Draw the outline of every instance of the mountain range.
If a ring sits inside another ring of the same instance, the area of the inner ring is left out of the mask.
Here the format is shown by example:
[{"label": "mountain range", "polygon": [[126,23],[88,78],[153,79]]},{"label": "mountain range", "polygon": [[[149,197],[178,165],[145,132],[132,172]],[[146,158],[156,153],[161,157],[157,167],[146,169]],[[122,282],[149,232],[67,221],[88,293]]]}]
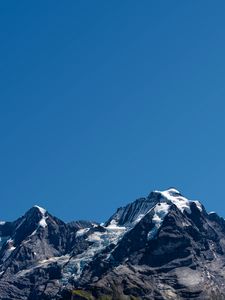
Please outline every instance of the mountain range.
[{"label": "mountain range", "polygon": [[105,223],[86,221],[75,221],[66,223],[51,214],[39,206],[35,206],[28,210],[23,216],[12,222],[0,222],[0,300],[69,300],[73,299],[88,300],[135,300],[139,299],[160,300],[181,300],[185,299],[220,300],[225,300],[225,220],[214,212],[208,213],[202,204],[198,201],[189,200],[173,187],[163,191],[153,191],[146,197],[138,199],[131,203],[118,209]]}]

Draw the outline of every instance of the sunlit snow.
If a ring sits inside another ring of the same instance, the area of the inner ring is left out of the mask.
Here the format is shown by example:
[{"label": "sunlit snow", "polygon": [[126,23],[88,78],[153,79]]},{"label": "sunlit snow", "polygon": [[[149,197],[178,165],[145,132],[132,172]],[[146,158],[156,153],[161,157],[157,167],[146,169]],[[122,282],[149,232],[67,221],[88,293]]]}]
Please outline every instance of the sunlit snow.
[{"label": "sunlit snow", "polygon": [[179,191],[173,188],[163,191],[154,191],[158,193],[159,193],[166,199],[170,201],[177,206],[178,209],[182,212],[187,211],[185,212],[191,213],[190,204],[192,202],[194,202],[200,211],[202,211],[202,207],[199,201],[191,201],[181,195]]},{"label": "sunlit snow", "polygon": [[34,207],[38,208],[42,215],[42,219],[39,221],[39,225],[44,228],[47,226],[46,220],[48,217],[46,215],[46,210],[43,208],[39,206],[35,205]]},{"label": "sunlit snow", "polygon": [[148,234],[148,239],[153,239],[156,234],[162,223],[165,216],[168,212],[170,205],[169,205],[166,203],[158,203],[154,208],[154,215],[152,219],[153,224],[154,222],[154,227]]},{"label": "sunlit snow", "polygon": [[14,245],[14,242],[11,238],[7,240],[7,245],[8,247],[4,254],[3,259],[2,257],[2,261],[5,261],[11,254],[16,248]]},{"label": "sunlit snow", "polygon": [[[97,231],[88,236],[88,237],[85,239],[91,243],[89,247],[82,253],[71,259],[65,267],[63,272],[64,276],[63,280],[65,283],[72,277],[77,280],[80,276],[84,267],[90,262],[95,255],[101,251],[106,247],[111,244],[116,244],[121,237],[123,236],[127,229],[126,227],[118,226],[113,219],[107,227],[102,227],[106,230],[102,232],[101,231]],[[78,236],[82,235],[84,232],[83,230],[78,232]],[[89,230],[85,228],[86,232]]]}]

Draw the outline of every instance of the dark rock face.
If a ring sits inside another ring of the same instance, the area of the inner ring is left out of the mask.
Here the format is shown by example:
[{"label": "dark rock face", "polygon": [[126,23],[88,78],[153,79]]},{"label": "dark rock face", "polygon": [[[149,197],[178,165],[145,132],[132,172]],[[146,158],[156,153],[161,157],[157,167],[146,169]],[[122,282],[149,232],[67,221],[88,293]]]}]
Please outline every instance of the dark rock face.
[{"label": "dark rock face", "polygon": [[117,209],[116,213],[112,215],[110,219],[106,222],[106,225],[110,223],[112,221],[110,220],[115,220],[120,226],[124,225],[128,225],[127,226],[131,224],[137,219],[141,216],[145,215],[149,210],[151,208],[158,202],[160,198],[160,194],[152,192],[147,198],[140,198],[124,207],[121,207]]},{"label": "dark rock face", "polygon": [[0,300],[70,299],[73,291],[73,299],[179,299],[225,299],[225,220],[214,213],[208,214],[202,205],[196,201],[190,201],[185,198],[175,189],[170,189],[164,192],[154,191],[146,198],[141,198],[126,206],[117,210],[107,222],[103,225],[87,221],[75,221],[67,224],[51,215],[43,209],[37,206],[30,209],[24,216],[13,222],[0,222]]}]

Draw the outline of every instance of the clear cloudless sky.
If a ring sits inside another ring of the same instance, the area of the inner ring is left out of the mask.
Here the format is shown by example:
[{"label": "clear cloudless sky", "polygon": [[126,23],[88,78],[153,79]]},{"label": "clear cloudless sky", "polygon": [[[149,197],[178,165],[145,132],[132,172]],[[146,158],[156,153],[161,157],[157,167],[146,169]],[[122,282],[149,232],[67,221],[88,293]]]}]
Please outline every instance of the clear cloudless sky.
[{"label": "clear cloudless sky", "polygon": [[208,210],[214,210],[225,217],[225,8],[225,1],[182,1],[178,0],[138,1],[129,0],[99,1],[88,0],[48,1],[19,1],[13,0],[0,2],[0,209],[0,220],[14,220],[35,204],[45,207],[53,214],[67,221],[75,219],[90,219],[104,222],[117,208],[142,196],[147,196],[150,191],[174,186],[191,199],[199,199]]}]

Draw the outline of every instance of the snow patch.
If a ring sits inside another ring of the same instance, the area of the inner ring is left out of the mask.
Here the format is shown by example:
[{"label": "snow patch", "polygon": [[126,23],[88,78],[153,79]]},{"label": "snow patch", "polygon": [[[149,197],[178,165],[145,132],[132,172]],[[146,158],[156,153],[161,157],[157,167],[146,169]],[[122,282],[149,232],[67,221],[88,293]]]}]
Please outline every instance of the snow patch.
[{"label": "snow patch", "polygon": [[46,215],[46,210],[43,208],[39,206],[35,205],[34,207],[38,208],[38,209],[42,215],[42,219],[39,221],[39,225],[44,228],[47,226],[46,220],[48,217]]},{"label": "snow patch", "polygon": [[190,214],[191,213],[190,204],[194,202],[199,210],[202,211],[202,206],[200,202],[198,201],[189,200],[181,195],[181,193],[177,190],[173,188],[163,191],[155,191],[156,193],[160,193],[163,197],[171,202],[175,205],[176,205],[179,210],[183,213],[185,211]]},{"label": "snow patch", "polygon": [[[122,237],[128,229],[126,227],[118,226],[115,220],[112,220],[108,226],[103,227],[104,231],[96,231],[89,235],[85,240],[91,243],[87,249],[80,254],[79,253],[76,257],[72,257],[68,263],[65,267],[62,281],[66,284],[72,276],[75,280],[79,279],[79,278],[85,266],[92,260],[94,256],[100,252],[110,244],[116,244]],[[83,234],[85,232],[79,230],[78,236]]]},{"label": "snow patch", "polygon": [[133,223],[133,225],[138,224],[136,223],[140,222],[140,220],[146,215],[144,214],[140,214],[135,220]]},{"label": "snow patch", "polygon": [[12,253],[16,248],[14,245],[14,242],[11,238],[7,240],[8,247],[4,254],[3,259],[2,257],[2,261],[3,261],[7,260]]},{"label": "snow patch", "polygon": [[83,228],[85,229],[81,229],[76,232],[76,237],[78,237],[82,236],[90,230],[90,228]]},{"label": "snow patch", "polygon": [[148,239],[149,240],[153,238],[154,238],[158,231],[164,219],[164,218],[167,214],[169,210],[170,205],[166,203],[159,203],[153,208],[154,212],[154,215],[152,219],[152,221],[154,224],[154,228],[149,232],[147,237]]},{"label": "snow patch", "polygon": [[37,205],[34,205],[34,207],[38,208],[38,210],[42,213],[40,214],[45,215],[46,211],[45,209]]},{"label": "snow patch", "polygon": [[[62,266],[66,264],[69,260],[69,255],[63,255],[65,256],[54,257],[48,258],[50,259],[41,260],[36,263],[30,267],[26,269],[22,270],[17,273],[16,272],[16,277],[22,277],[36,269],[40,268],[44,268],[49,266],[48,265],[54,262],[57,262],[58,265]],[[34,252],[34,255],[36,255],[36,252]]]},{"label": "snow patch", "polygon": [[3,225],[7,222],[4,221],[0,221],[0,225]]},{"label": "snow patch", "polygon": [[48,225],[47,224],[46,221],[47,217],[43,217],[39,222],[39,225],[44,228]]}]

